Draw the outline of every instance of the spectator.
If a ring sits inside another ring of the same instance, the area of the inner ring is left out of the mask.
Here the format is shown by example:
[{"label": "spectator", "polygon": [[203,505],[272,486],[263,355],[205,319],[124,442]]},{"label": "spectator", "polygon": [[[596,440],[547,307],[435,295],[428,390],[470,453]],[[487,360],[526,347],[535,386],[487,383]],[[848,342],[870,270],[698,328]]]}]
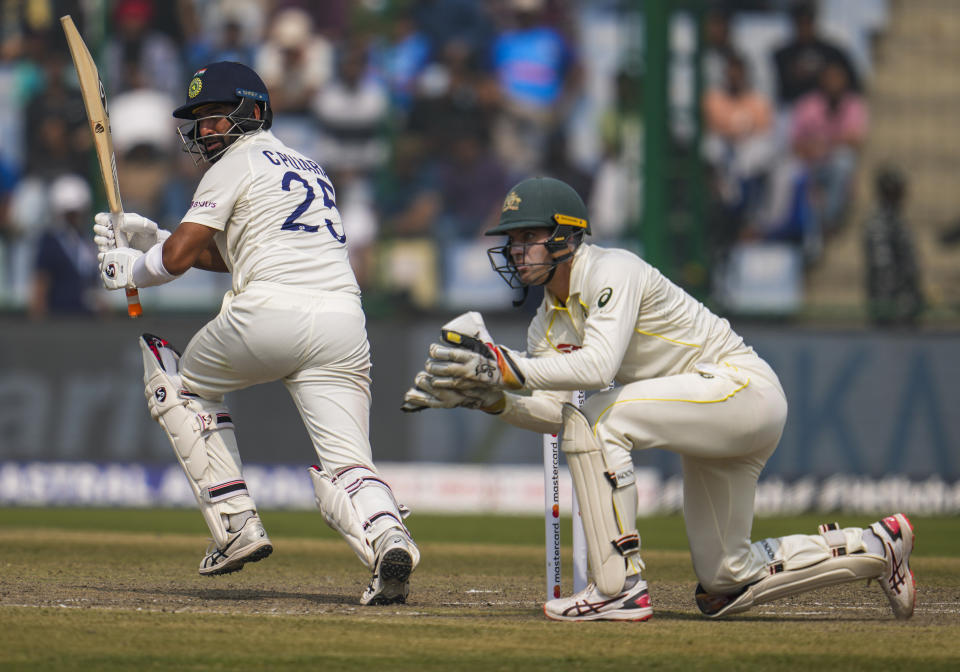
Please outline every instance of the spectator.
[{"label": "spectator", "polygon": [[479,52],[490,44],[494,34],[494,30],[491,20],[484,8],[484,4],[476,0],[415,0],[411,10],[418,29],[428,40],[432,53],[439,53],[449,41],[463,42],[471,52]]},{"label": "spectator", "polygon": [[799,100],[794,110],[791,129],[791,139],[794,153],[806,164],[810,179],[811,200],[819,229],[826,235],[835,232],[840,226],[851,196],[851,184],[857,161],[858,151],[866,135],[868,122],[867,108],[863,97],[851,88],[846,69],[840,63],[828,63],[821,73],[818,89]]},{"label": "spectator", "polygon": [[443,241],[475,239],[496,222],[502,205],[501,195],[509,185],[509,179],[503,167],[489,147],[489,140],[480,121],[474,117],[464,116],[444,139],[449,149],[440,166],[440,186],[442,201],[442,210],[437,237]]},{"label": "spectator", "polygon": [[728,60],[737,55],[730,36],[730,10],[724,7],[712,7],[707,11],[704,21],[704,40],[702,60],[703,86],[705,90],[722,88],[726,81]]},{"label": "spectator", "polygon": [[417,79],[430,60],[431,52],[429,40],[418,30],[410,10],[401,10],[395,18],[390,27],[390,35],[381,41],[374,50],[373,58],[374,68],[378,76],[386,85],[390,93],[391,101],[395,109],[406,113],[411,104]]},{"label": "spectator", "polygon": [[315,31],[312,19],[306,11],[298,7],[289,7],[277,13],[270,27],[268,40],[261,46],[256,59],[256,69],[261,75],[271,94],[272,106],[276,112],[297,115],[306,115],[313,100],[333,74],[333,45]]},{"label": "spectator", "polygon": [[774,156],[772,132],[773,111],[771,102],[762,94],[754,90],[750,84],[746,62],[739,55],[731,53],[726,63],[724,85],[706,90],[703,102],[705,133],[704,152],[711,174],[712,190],[721,214],[711,232],[716,252],[721,256],[738,237],[742,226],[754,217],[762,199],[765,180]]},{"label": "spectator", "polygon": [[89,233],[91,197],[90,189],[85,180],[76,175],[67,174],[55,179],[49,190],[49,200],[54,222],[41,234],[37,247],[28,314],[35,319],[51,313],[68,314],[90,314],[99,308],[94,294],[99,287],[99,270],[96,247]]},{"label": "spectator", "polygon": [[496,124],[494,141],[498,154],[512,175],[527,174],[541,167],[547,140],[567,116],[579,88],[579,76],[571,46],[560,32],[543,19],[544,0],[510,0],[513,25],[498,35],[491,49],[491,60],[500,88],[502,99],[502,111]]},{"label": "spectator", "polygon": [[335,75],[312,101],[312,108],[321,132],[319,155],[323,157],[326,168],[335,172],[352,171],[367,173],[383,165],[387,158],[388,147],[384,135],[389,113],[389,97],[385,85],[371,74],[366,47],[362,42],[345,43],[338,55]]},{"label": "spectator", "polygon": [[350,265],[359,286],[363,290],[369,289],[375,281],[375,244],[378,237],[379,228],[371,180],[364,174],[354,172],[338,173],[338,187],[336,196],[337,208],[341,212],[345,234],[349,236],[350,243],[348,253]]},{"label": "spectator", "polygon": [[805,95],[816,89],[820,79],[820,75],[827,63],[836,63],[843,69],[853,91],[860,91],[860,83],[856,72],[846,51],[834,44],[818,36],[816,26],[816,8],[813,0],[799,0],[791,10],[792,32],[792,39],[774,52],[774,62],[777,80],[777,101],[779,105],[789,107]]},{"label": "spectator", "polygon": [[380,180],[377,195],[377,206],[384,233],[392,238],[431,237],[435,219],[439,214],[442,203],[438,183],[437,169],[434,163],[426,159],[426,140],[418,134],[407,133],[399,136],[395,142],[386,178]]},{"label": "spectator", "polygon": [[625,70],[617,73],[615,101],[604,113],[601,119],[601,135],[603,147],[603,155],[592,185],[588,202],[592,230],[600,244],[610,243],[615,244],[623,240],[630,226],[639,223],[642,208],[643,122],[641,111],[643,104],[643,82],[639,76]]},{"label": "spectator", "polygon": [[159,90],[142,88],[127,91],[110,99],[114,147],[120,173],[122,177],[121,188],[126,209],[141,213],[159,223],[164,228],[172,229],[179,223],[183,204],[190,196],[190,188],[181,175],[177,175],[173,163],[180,156],[174,120],[167,111],[176,106],[173,99]]},{"label": "spectator", "polygon": [[892,166],[883,166],[876,172],[875,181],[876,210],[866,220],[864,234],[864,248],[867,270],[868,311],[875,324],[882,326],[911,325],[916,322],[924,306],[918,262],[910,230],[903,215],[903,205],[906,194],[905,178],[900,170]]},{"label": "spectator", "polygon": [[207,63],[219,61],[238,62],[253,67],[256,55],[256,48],[247,38],[244,20],[239,12],[225,14],[215,29],[211,31],[197,25],[196,31],[186,50],[188,57],[188,64],[191,69],[196,69]]},{"label": "spectator", "polygon": [[24,119],[26,148],[23,168],[27,175],[48,180],[63,172],[83,172],[87,166],[87,153],[92,143],[82,98],[78,90],[68,87],[65,76],[71,66],[66,55],[49,49],[40,56],[42,69],[42,85],[26,103]]},{"label": "spectator", "polygon": [[452,39],[443,44],[436,60],[427,66],[418,80],[414,99],[407,121],[407,130],[425,138],[429,144],[425,151],[437,157],[446,151],[445,142],[447,131],[437,133],[438,128],[455,130],[460,118],[469,117],[482,126],[481,131],[488,135],[499,109],[499,93],[496,81],[482,68],[477,54],[466,41]]},{"label": "spectator", "polygon": [[105,83],[114,94],[138,88],[150,88],[159,90],[175,97],[180,94],[181,72],[182,66],[178,46],[166,35],[152,27],[156,9],[152,0],[119,0],[114,7],[113,18],[115,30],[107,41],[105,49]]}]

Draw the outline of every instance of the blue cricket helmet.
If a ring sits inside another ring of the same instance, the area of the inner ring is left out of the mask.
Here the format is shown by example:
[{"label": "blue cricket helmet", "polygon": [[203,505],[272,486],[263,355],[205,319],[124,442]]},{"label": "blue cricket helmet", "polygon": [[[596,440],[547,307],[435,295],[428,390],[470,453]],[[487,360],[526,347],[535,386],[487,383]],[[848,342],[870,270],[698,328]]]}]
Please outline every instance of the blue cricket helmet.
[{"label": "blue cricket helmet", "polygon": [[184,119],[196,119],[194,112],[200,106],[212,103],[224,103],[237,105],[239,110],[235,114],[240,117],[250,117],[253,104],[259,104],[262,111],[263,129],[270,128],[272,121],[272,110],[266,85],[254,70],[243,64],[229,61],[222,61],[208,64],[194,73],[187,88],[185,104],[174,110],[173,117]]}]

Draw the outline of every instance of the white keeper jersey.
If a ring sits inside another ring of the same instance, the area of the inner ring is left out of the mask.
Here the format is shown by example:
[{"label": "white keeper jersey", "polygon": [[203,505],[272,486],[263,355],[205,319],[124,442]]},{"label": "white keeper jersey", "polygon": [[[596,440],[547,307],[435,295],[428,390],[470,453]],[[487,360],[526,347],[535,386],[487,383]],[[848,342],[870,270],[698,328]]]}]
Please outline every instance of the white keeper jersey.
[{"label": "white keeper jersey", "polygon": [[215,242],[233,277],[233,290],[238,293],[251,281],[271,282],[298,288],[359,294],[359,289],[348,259],[344,227],[336,203],[332,182],[318,163],[287,147],[268,130],[239,137],[202,178],[189,209],[182,219],[216,229]]},{"label": "white keeper jersey", "polygon": [[518,362],[527,379],[526,388],[536,390],[602,389],[614,379],[620,384],[695,371],[697,363],[722,363],[725,358],[754,353],[724,320],[720,318],[642,259],[628,251],[581,244],[574,257],[568,298],[565,304],[547,292],[528,330],[527,357]]}]

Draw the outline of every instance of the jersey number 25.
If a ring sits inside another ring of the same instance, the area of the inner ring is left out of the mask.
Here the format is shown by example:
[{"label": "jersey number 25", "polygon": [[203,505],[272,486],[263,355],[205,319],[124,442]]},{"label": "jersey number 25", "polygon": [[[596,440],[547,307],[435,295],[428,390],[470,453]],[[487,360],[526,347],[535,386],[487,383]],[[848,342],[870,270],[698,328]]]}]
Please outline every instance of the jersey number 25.
[{"label": "jersey number 25", "polygon": [[[286,219],[281,227],[281,230],[303,231],[311,233],[319,231],[319,225],[308,225],[295,221],[307,211],[315,198],[315,193],[310,183],[299,174],[293,171],[288,171],[283,175],[281,186],[284,191],[290,191],[292,182],[299,182],[305,188],[305,198]],[[318,177],[317,182],[321,189],[324,207],[336,211],[336,206],[333,196],[333,187]],[[345,243],[346,239],[345,233],[339,234],[334,230],[333,222],[329,219],[325,219],[326,228],[338,242]]]}]

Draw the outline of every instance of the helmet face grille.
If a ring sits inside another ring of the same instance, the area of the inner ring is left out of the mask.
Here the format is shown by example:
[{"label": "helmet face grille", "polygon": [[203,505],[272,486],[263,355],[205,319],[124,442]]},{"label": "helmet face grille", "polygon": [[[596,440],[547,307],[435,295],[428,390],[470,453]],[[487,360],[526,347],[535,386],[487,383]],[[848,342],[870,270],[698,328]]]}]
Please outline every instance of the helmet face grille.
[{"label": "helmet face grille", "polygon": [[529,283],[524,283],[514,262],[511,251],[522,248],[525,258],[529,248],[540,245],[544,246],[549,253],[549,260],[538,264],[525,264],[529,267],[543,267],[544,271],[540,281],[532,284],[543,285],[550,281],[559,265],[572,257],[582,241],[584,229],[567,226],[557,226],[547,241],[534,243],[508,243],[488,249],[488,258],[494,271],[500,275],[511,289],[520,289],[526,287]]},{"label": "helmet face grille", "polygon": [[[246,134],[258,131],[265,127],[265,120],[254,117],[253,112],[255,104],[252,99],[243,99],[232,112],[225,114],[211,114],[199,117],[180,125],[177,130],[180,139],[184,146],[184,151],[193,155],[195,163],[207,162],[212,163],[216,162],[236,139]],[[225,133],[200,136],[199,127],[201,121],[228,118],[231,122],[230,128]],[[216,145],[220,144],[213,149],[208,149],[212,145]]]}]

